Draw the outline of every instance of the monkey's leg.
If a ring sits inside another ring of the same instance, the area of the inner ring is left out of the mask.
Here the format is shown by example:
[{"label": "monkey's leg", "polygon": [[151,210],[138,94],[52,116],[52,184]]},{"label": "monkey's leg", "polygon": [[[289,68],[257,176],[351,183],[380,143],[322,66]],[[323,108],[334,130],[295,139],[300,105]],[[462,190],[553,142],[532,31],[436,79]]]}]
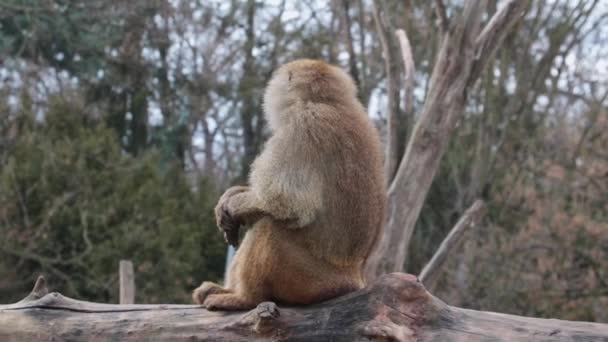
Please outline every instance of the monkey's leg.
[{"label": "monkey's leg", "polygon": [[[243,260],[246,253],[241,253],[241,258],[235,257],[233,266],[228,277],[230,286],[236,290],[222,293],[214,293],[207,296],[202,305],[209,310],[220,310],[235,311],[252,309],[266,299],[261,295],[263,285],[262,278],[252,277],[249,273],[254,270],[251,262]],[[245,267],[250,269],[241,269]]]},{"label": "monkey's leg", "polygon": [[257,231],[249,231],[246,235],[235,255],[229,270],[228,279],[228,286],[233,290],[223,293],[208,294],[202,305],[209,310],[241,310],[252,309],[258,304],[269,298],[264,297],[265,289],[265,282],[269,270],[265,255],[259,251],[260,245],[259,235]]},{"label": "monkey's leg", "polygon": [[296,305],[306,305],[320,302],[346,294],[364,287],[363,281],[360,274],[361,263],[354,262],[338,267],[316,256],[307,248],[288,239],[295,232],[284,229],[275,229],[273,241],[277,244],[270,256],[269,264],[273,264],[278,266],[273,267],[269,277],[266,281],[271,290],[272,298],[280,302]]},{"label": "monkey's leg", "polygon": [[209,281],[204,281],[198,288],[194,290],[192,295],[193,299],[196,304],[202,305],[207,297],[211,295],[220,294],[224,294],[231,293],[232,291],[217,284]]}]

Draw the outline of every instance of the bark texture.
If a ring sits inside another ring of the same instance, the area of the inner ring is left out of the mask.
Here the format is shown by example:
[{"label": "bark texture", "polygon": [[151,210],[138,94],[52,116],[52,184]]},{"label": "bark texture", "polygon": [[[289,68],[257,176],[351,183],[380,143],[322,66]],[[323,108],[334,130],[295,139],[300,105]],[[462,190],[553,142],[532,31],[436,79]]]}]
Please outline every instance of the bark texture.
[{"label": "bark texture", "polygon": [[415,276],[401,273],[393,273],[381,277],[368,288],[316,305],[304,307],[279,307],[271,302],[265,302],[249,312],[210,312],[196,305],[118,305],[87,302],[65,297],[58,293],[49,293],[41,276],[30,295],[18,303],[0,306],[0,341],[120,341],[124,340],[215,341],[433,341],[608,341],[608,325],[591,323],[532,318],[463,309],[449,306],[431,295]]}]

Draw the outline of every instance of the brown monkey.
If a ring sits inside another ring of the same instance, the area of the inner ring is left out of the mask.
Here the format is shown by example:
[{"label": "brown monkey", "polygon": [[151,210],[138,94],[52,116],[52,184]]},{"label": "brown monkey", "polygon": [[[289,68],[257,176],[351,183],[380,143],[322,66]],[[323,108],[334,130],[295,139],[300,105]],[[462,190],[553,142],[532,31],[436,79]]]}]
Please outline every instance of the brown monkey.
[{"label": "brown monkey", "polygon": [[380,144],[377,133],[356,96],[356,86],[350,77],[340,69],[317,60],[298,60],[279,67],[267,87],[264,99],[264,111],[273,134],[253,164],[248,185],[229,188],[220,199],[216,208],[216,219],[228,242],[235,245],[238,241],[238,228],[242,225],[250,225],[236,254],[228,276],[228,283],[225,288],[210,282],[205,282],[193,292],[193,300],[209,309],[234,310],[250,309],[266,299],[288,304],[310,304],[338,296],[364,287],[362,268],[380,233],[386,203]]}]

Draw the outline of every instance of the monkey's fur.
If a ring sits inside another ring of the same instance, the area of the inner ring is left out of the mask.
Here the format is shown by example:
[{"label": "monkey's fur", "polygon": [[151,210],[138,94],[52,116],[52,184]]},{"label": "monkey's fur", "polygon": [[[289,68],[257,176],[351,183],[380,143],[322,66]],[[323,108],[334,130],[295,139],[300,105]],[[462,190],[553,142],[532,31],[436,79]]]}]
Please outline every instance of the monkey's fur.
[{"label": "monkey's fur", "polygon": [[322,301],[362,288],[364,284],[362,269],[379,235],[382,225],[386,203],[380,144],[376,131],[356,97],[356,86],[350,77],[339,68],[314,60],[298,60],[280,67],[273,76],[267,87],[264,99],[264,111],[273,134],[253,164],[248,186],[238,186],[228,189],[220,199],[216,208],[216,219],[228,242],[234,245],[238,240],[238,228],[242,225],[250,225],[234,258],[229,274],[227,288],[205,281],[193,294],[194,301],[209,309],[226,310],[243,310],[253,308],[262,301],[271,300],[288,304],[308,304]]}]

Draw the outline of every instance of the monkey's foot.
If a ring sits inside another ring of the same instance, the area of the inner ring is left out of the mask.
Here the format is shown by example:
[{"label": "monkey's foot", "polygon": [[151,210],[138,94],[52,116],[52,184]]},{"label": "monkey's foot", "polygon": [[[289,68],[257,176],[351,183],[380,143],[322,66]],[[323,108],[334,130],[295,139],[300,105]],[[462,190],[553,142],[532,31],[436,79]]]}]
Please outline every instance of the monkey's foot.
[{"label": "monkey's foot", "polygon": [[280,312],[277,306],[274,302],[263,302],[256,306],[255,313],[255,321],[254,330],[258,333],[266,333],[275,329],[275,324],[277,323],[277,319],[280,315]]},{"label": "monkey's foot", "polygon": [[246,299],[241,296],[237,294],[231,293],[227,293],[225,294],[210,294],[204,301],[202,305],[204,307],[208,310],[219,310],[232,311],[249,310],[255,308],[258,302]]},{"label": "monkey's foot", "polygon": [[230,293],[231,291],[222,287],[216,283],[205,281],[197,288],[193,291],[192,298],[196,304],[203,305],[204,301],[209,295],[216,294],[221,294]]}]

